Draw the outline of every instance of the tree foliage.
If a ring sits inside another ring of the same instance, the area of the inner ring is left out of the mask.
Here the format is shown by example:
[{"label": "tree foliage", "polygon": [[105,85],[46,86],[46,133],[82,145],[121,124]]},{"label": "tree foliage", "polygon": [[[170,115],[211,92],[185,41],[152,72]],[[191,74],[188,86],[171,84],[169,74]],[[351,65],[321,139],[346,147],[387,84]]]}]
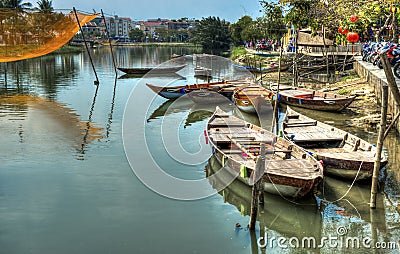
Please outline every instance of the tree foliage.
[{"label": "tree foliage", "polygon": [[54,9],[52,5],[52,0],[41,0],[37,2],[38,7],[41,12],[44,13],[51,13]]},{"label": "tree foliage", "polygon": [[[356,32],[364,39],[373,39],[372,35],[378,40],[382,39],[383,34],[387,35],[392,41],[398,41],[398,21],[400,17],[400,2],[395,0],[381,0],[377,1],[365,0],[350,1],[336,0],[282,0],[278,2],[284,10],[284,18],[287,25],[293,25],[296,29],[307,28],[311,28],[314,33],[321,30],[323,25],[326,32],[326,36],[340,43],[345,41],[345,35],[339,34],[337,29],[341,26],[351,31]],[[273,5],[266,0],[260,0],[261,4],[266,12]],[[349,21],[352,15],[358,16],[358,20],[354,22]]]},{"label": "tree foliage", "polygon": [[229,27],[229,23],[224,20],[222,20],[218,17],[213,17],[209,16],[211,17],[203,18],[196,26],[195,31],[193,31],[193,36],[192,40],[193,42],[201,44],[204,52],[214,54],[220,54],[224,51],[228,50],[232,41],[231,31]]},{"label": "tree foliage", "polygon": [[29,2],[23,2],[23,0],[1,0],[0,5],[1,8],[13,8],[20,9],[32,7],[32,4]]},{"label": "tree foliage", "polygon": [[280,39],[285,33],[287,31],[286,28],[285,17],[284,19],[283,10],[284,12],[282,5],[275,3],[271,3],[267,1],[262,0],[260,2],[264,10],[264,17],[263,19],[259,21],[260,27],[266,31],[265,33],[265,37],[267,38],[274,39]]},{"label": "tree foliage", "polygon": [[130,30],[129,34],[129,38],[133,41],[137,42],[141,42],[144,41],[145,37],[145,33],[141,30],[139,28],[135,28],[135,29]]},{"label": "tree foliage", "polygon": [[249,16],[243,16],[235,23],[231,25],[232,34],[232,38],[234,43],[236,46],[240,45],[244,42],[242,41],[248,40],[248,30],[252,27],[254,23],[252,18]]}]

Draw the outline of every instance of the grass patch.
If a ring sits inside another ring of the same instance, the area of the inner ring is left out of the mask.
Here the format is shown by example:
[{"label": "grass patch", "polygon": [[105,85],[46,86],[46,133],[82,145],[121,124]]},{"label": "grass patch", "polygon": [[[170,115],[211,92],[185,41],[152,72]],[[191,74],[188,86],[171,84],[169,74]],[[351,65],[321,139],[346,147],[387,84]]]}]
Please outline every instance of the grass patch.
[{"label": "grass patch", "polygon": [[341,89],[336,92],[340,95],[348,95],[352,92],[350,90],[342,89]]},{"label": "grass patch", "polygon": [[247,53],[247,52],[244,46],[240,46],[238,47],[234,47],[232,50],[231,55],[231,59],[235,59],[240,56],[248,54]]},{"label": "grass patch", "polygon": [[359,78],[359,76],[357,75],[351,75],[343,77],[339,80],[342,81],[347,81],[348,79],[352,79]]}]

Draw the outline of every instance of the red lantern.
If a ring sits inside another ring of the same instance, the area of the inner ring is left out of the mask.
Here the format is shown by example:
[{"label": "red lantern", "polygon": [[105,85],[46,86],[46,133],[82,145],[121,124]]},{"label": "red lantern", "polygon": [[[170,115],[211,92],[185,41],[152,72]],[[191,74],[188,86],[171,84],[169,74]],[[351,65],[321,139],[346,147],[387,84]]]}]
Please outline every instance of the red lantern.
[{"label": "red lantern", "polygon": [[358,42],[359,38],[359,37],[358,33],[353,32],[349,32],[346,37],[347,40],[352,43]]},{"label": "red lantern", "polygon": [[338,33],[343,34],[343,28],[340,26],[338,29]]},{"label": "red lantern", "polygon": [[350,22],[354,22],[353,23],[357,21],[358,20],[358,16],[356,15],[351,15],[350,20]]}]

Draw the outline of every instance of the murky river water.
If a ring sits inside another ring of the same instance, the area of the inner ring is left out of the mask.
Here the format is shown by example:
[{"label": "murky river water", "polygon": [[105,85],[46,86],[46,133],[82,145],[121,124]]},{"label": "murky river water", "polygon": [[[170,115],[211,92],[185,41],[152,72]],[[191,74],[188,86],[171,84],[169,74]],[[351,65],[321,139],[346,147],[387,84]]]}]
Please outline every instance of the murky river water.
[{"label": "murky river water", "polygon": [[[349,252],[354,253],[398,253],[398,249],[389,249],[389,243],[399,243],[400,231],[398,173],[398,142],[392,134],[385,144],[390,162],[381,175],[383,192],[378,199],[378,209],[369,212],[369,184],[357,184],[348,192],[351,183],[326,177],[315,202],[308,200],[296,205],[277,196],[266,195],[266,203],[260,214],[256,233],[252,234],[246,229],[250,207],[250,189],[237,181],[217,194],[197,200],[181,201],[158,194],[147,187],[157,181],[143,184],[131,169],[151,172],[153,166],[146,156],[150,156],[165,172],[182,179],[202,179],[207,175],[212,175],[219,165],[213,158],[208,159],[211,153],[204,141],[203,130],[214,106],[200,107],[185,99],[174,103],[157,96],[145,86],[146,82],[162,85],[171,83],[178,84],[200,83],[188,69],[194,65],[192,61],[186,61],[190,66],[179,72],[182,76],[140,78],[121,76],[116,81],[109,49],[103,48],[92,52],[100,83],[98,88],[92,84],[95,78],[86,53],[67,55],[53,55],[7,65],[7,84],[2,73],[0,84],[0,129],[2,134],[0,148],[0,253],[266,253],[303,253],[307,251],[317,253]],[[119,66],[151,66],[168,60],[172,54],[192,54],[194,49],[168,48],[114,48]],[[357,134],[375,144],[376,131],[365,129],[356,130],[347,126],[347,120],[353,116],[351,109],[343,114],[332,114],[308,112],[309,116],[320,119]],[[239,75],[229,65],[215,60],[212,67],[218,69],[216,76],[223,78],[233,78]],[[198,182],[199,192],[211,193],[216,182]],[[354,237],[361,245],[346,248],[346,237]],[[260,236],[268,237],[267,248],[259,248],[256,243]],[[385,245],[386,249],[364,248],[377,242]],[[129,164],[124,151],[124,142],[133,157]],[[261,119],[261,125],[269,126],[270,119]],[[260,124],[253,116],[245,115],[246,119]],[[235,111],[230,105],[224,105],[225,109]],[[312,248],[312,237],[316,242],[316,247]],[[286,240],[278,244],[279,236]],[[187,189],[182,188],[179,192],[186,193]],[[301,248],[306,237],[305,248]],[[183,157],[181,151],[187,152]]]}]

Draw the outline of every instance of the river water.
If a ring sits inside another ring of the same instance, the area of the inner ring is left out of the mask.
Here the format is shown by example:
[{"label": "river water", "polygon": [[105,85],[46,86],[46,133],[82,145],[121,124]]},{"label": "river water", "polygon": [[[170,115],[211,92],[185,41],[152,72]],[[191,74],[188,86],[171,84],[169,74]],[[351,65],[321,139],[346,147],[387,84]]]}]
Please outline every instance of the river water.
[{"label": "river water", "polygon": [[[251,233],[245,228],[249,221],[250,189],[237,181],[212,196],[217,179],[200,181],[216,172],[220,165],[210,156],[211,150],[205,143],[203,132],[207,120],[215,106],[198,106],[185,99],[171,102],[157,96],[144,85],[149,82],[157,85],[199,83],[204,81],[194,78],[191,69],[195,64],[190,57],[184,61],[189,65],[179,72],[180,76],[164,77],[128,77],[119,72],[116,80],[109,48],[101,48],[91,51],[100,83],[98,87],[93,85],[95,77],[86,52],[68,55],[51,55],[7,65],[7,83],[4,79],[4,64],[1,68],[0,94],[0,129],[2,134],[0,148],[0,253],[267,253],[335,253],[339,252],[364,253],[398,253],[398,249],[388,249],[390,243],[398,243],[400,236],[399,220],[398,155],[399,143],[392,133],[385,144],[390,163],[381,175],[381,185],[384,192],[378,197],[378,209],[369,212],[369,184],[356,184],[348,191],[352,183],[326,177],[315,199],[303,201],[297,204],[279,197],[266,194],[266,204],[260,212],[256,233]],[[113,48],[118,66],[154,66],[170,59],[171,54],[193,54],[194,48]],[[353,115],[351,109],[342,114],[325,114],[310,112],[309,115],[356,133],[374,143],[376,139],[376,130],[349,128],[346,123]],[[221,79],[230,79],[249,74],[233,69],[228,62],[216,59],[204,63],[216,70],[215,77]],[[162,182],[153,164],[174,177],[187,180],[198,180],[196,188],[190,189]],[[253,116],[243,115],[248,120],[269,128],[270,119],[257,119]],[[304,238],[313,238],[319,246],[301,248]],[[346,237],[354,237],[361,246],[346,246]],[[257,244],[259,237],[268,237],[266,248],[260,248]],[[377,242],[387,247],[383,250],[365,248]],[[239,114],[230,104],[224,104],[223,109]],[[296,245],[295,239],[299,240],[298,248],[289,245]]]}]

